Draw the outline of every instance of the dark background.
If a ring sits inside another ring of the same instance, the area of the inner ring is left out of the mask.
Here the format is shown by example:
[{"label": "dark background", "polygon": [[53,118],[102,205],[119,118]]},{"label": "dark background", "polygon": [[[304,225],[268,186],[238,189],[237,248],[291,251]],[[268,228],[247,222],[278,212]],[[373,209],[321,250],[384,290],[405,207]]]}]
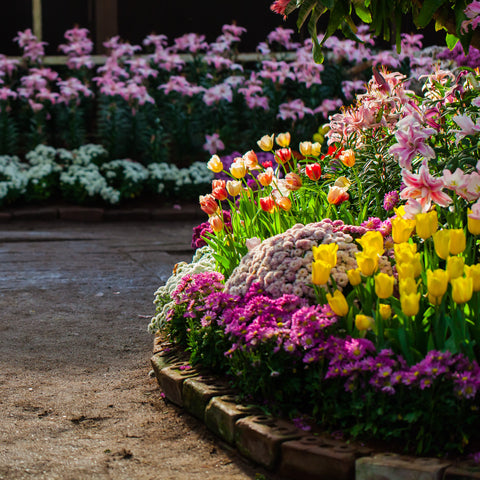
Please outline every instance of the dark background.
[{"label": "dark background", "polygon": [[[149,33],[166,34],[170,40],[185,33],[194,32],[204,34],[211,43],[221,32],[222,24],[234,23],[247,29],[240,46],[241,51],[254,51],[259,42],[263,41],[268,33],[278,26],[282,26],[296,30],[294,13],[285,23],[280,15],[274,14],[268,9],[273,0],[244,0],[240,1],[215,0],[117,0],[117,21],[114,25],[122,39],[139,44]],[[43,40],[49,43],[45,53],[52,55],[58,54],[57,46],[64,41],[63,35],[66,30],[77,24],[90,30],[92,40],[96,39],[99,20],[96,16],[96,0],[42,0]],[[0,53],[19,56],[20,52],[13,40],[18,31],[32,27],[31,0],[16,0],[2,5],[2,14],[0,18]],[[424,32],[424,45],[444,44],[444,34],[435,32],[432,28]],[[411,22],[405,17],[404,22],[404,30],[414,30]],[[296,38],[301,39],[305,37],[304,31]],[[113,21],[108,17],[107,22]],[[97,53],[102,50],[99,46]]]}]

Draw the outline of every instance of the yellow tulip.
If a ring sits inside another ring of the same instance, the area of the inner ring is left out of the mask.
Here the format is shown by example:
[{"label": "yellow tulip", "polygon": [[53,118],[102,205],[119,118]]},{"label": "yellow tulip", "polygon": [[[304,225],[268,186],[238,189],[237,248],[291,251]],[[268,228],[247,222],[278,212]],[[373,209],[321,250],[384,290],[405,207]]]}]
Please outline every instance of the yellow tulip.
[{"label": "yellow tulip", "polygon": [[466,238],[465,233],[463,229],[450,229],[450,254],[457,255],[465,250],[466,246]]},{"label": "yellow tulip", "polygon": [[268,152],[272,150],[274,142],[274,134],[270,135],[272,136],[266,135],[264,135],[257,143],[261,150]]},{"label": "yellow tulip", "polygon": [[421,293],[414,294],[416,293],[412,293],[410,294],[405,294],[400,296],[401,309],[404,314],[408,316],[414,316],[418,313],[419,309],[419,304]]},{"label": "yellow tulip", "polygon": [[384,273],[380,273],[375,276],[375,292],[378,298],[383,299],[388,298],[393,295],[394,284],[395,280],[393,276],[390,276]]},{"label": "yellow tulip", "polygon": [[479,219],[474,216],[472,216],[472,212],[473,213],[471,209],[468,209],[467,224],[468,231],[473,235],[480,235],[480,219]]},{"label": "yellow tulip", "polygon": [[324,285],[328,282],[330,275],[331,269],[332,269],[331,265],[323,261],[320,260],[312,262],[312,283],[316,285]]},{"label": "yellow tulip", "polygon": [[417,293],[417,283],[413,277],[405,277],[407,278],[400,279],[399,282],[399,290],[400,296],[404,295],[415,294]]},{"label": "yellow tulip", "polygon": [[346,316],[349,310],[349,306],[345,297],[341,291],[336,290],[333,295],[327,293],[326,297],[329,305],[332,310],[335,314],[339,316]]},{"label": "yellow tulip", "polygon": [[391,220],[392,228],[392,238],[395,243],[400,243],[408,241],[415,227],[415,221],[410,219],[405,219],[397,216]]},{"label": "yellow tulip", "polygon": [[416,278],[415,275],[415,268],[413,264],[414,263],[397,263],[396,266],[399,281],[400,280],[408,278]]},{"label": "yellow tulip", "polygon": [[431,237],[438,229],[438,217],[436,209],[426,213],[421,213],[417,214],[415,218],[416,222],[416,232],[418,236],[424,240]]},{"label": "yellow tulip", "polygon": [[450,251],[450,230],[438,230],[433,236],[434,246],[437,256],[445,261],[449,255]]},{"label": "yellow tulip", "polygon": [[241,157],[237,157],[234,161],[230,167],[230,172],[232,176],[238,179],[244,178],[247,172],[247,168],[245,165],[244,161]]},{"label": "yellow tulip", "polygon": [[473,290],[473,282],[472,278],[459,277],[451,280],[452,288],[452,297],[454,301],[458,304],[462,304],[468,302],[472,298]]},{"label": "yellow tulip", "polygon": [[382,255],[384,252],[384,240],[382,234],[378,231],[369,231],[360,238],[356,240],[362,247],[364,253],[372,256],[375,254]]},{"label": "yellow tulip", "polygon": [[464,271],[464,258],[456,256],[451,256],[447,258],[446,266],[446,270],[449,276],[450,280],[457,278],[463,275]]},{"label": "yellow tulip", "polygon": [[369,276],[376,272],[378,268],[378,255],[372,256],[368,255],[363,252],[358,252],[354,255],[356,255],[356,259],[358,267],[361,273],[366,276]]},{"label": "yellow tulip", "polygon": [[439,269],[433,270],[427,270],[427,289],[430,296],[437,297],[442,297],[446,292],[448,286],[449,278],[449,274],[445,270]]},{"label": "yellow tulip", "polygon": [[302,142],[300,142],[299,147],[300,152],[302,155],[306,157],[311,156],[312,152],[312,142],[306,141]]},{"label": "yellow tulip", "polygon": [[476,292],[480,291],[480,264],[476,264],[469,266],[465,266],[465,273],[467,277],[467,278],[471,278],[473,283],[473,291]]},{"label": "yellow tulip", "polygon": [[357,314],[355,318],[355,325],[358,330],[361,331],[372,329],[374,325],[374,320],[372,317],[362,314]]},{"label": "yellow tulip", "polygon": [[291,136],[289,132],[285,132],[287,133],[280,133],[276,138],[276,142],[280,147],[284,148],[289,147],[291,139]]},{"label": "yellow tulip", "polygon": [[403,263],[412,257],[411,256],[417,253],[417,243],[412,243],[404,242],[402,243],[394,244],[394,252],[397,263]]},{"label": "yellow tulip", "polygon": [[314,246],[312,247],[313,255],[315,261],[320,260],[328,264],[333,268],[337,263],[337,259],[338,243],[331,243],[329,244],[320,244],[318,247]]},{"label": "yellow tulip", "polygon": [[392,311],[392,309],[390,305],[386,304],[379,304],[379,314],[383,320],[387,320],[391,317]]},{"label": "yellow tulip", "polygon": [[226,189],[228,193],[232,196],[238,196],[242,189],[242,182],[240,181],[227,181],[226,185]]},{"label": "yellow tulip", "polygon": [[317,157],[320,155],[322,146],[321,143],[321,142],[316,141],[316,142],[312,144],[312,146],[311,155]]},{"label": "yellow tulip", "polygon": [[357,269],[351,269],[347,271],[347,273],[348,279],[351,285],[354,286],[358,285],[361,283],[362,279],[361,278],[360,271],[357,267]]},{"label": "yellow tulip", "polygon": [[443,297],[439,296],[440,297],[436,297],[430,294],[428,294],[428,298],[429,302],[436,306],[440,305]]},{"label": "yellow tulip", "polygon": [[212,172],[217,173],[221,172],[223,169],[223,164],[219,156],[217,155],[213,155],[209,161],[207,163],[207,168],[212,171]]}]

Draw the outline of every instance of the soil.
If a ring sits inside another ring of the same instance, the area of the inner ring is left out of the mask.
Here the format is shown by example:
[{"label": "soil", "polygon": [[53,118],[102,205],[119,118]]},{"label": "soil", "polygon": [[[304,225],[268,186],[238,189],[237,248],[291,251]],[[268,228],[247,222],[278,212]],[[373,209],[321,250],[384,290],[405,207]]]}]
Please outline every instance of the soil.
[{"label": "soil", "polygon": [[0,443],[0,479],[223,479],[279,478],[247,462],[213,436],[200,422],[162,399],[156,379],[149,375],[153,338],[147,331],[148,320],[154,312],[153,293],[169,276],[175,262],[191,259],[190,239],[193,223],[164,223],[160,222],[83,224],[55,221],[50,223],[32,222],[11,222],[0,227]]}]

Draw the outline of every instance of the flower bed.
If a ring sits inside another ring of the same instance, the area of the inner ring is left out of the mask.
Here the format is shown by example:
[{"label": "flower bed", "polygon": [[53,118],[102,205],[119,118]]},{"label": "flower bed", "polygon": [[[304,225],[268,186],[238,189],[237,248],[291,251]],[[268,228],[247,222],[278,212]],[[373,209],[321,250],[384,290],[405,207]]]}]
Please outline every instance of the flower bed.
[{"label": "flower bed", "polygon": [[214,154],[207,165],[217,175],[210,193],[200,197],[201,208],[210,218],[196,231],[195,246],[202,240],[208,245],[199,249],[192,264],[182,264],[156,296],[157,313],[150,325],[151,331],[161,330],[190,353],[191,363],[205,365],[224,375],[251,401],[258,402],[271,412],[314,423],[349,438],[387,441],[419,454],[473,453],[478,449],[480,418],[478,413],[480,272],[478,238],[480,231],[480,167],[478,150],[480,105],[479,73],[465,70],[456,74],[439,68],[425,77],[421,96],[406,88],[404,75],[378,70],[353,105],[330,117],[325,145],[304,141],[293,151],[290,134],[264,135],[257,146],[271,157],[264,157],[251,150],[226,162]]}]

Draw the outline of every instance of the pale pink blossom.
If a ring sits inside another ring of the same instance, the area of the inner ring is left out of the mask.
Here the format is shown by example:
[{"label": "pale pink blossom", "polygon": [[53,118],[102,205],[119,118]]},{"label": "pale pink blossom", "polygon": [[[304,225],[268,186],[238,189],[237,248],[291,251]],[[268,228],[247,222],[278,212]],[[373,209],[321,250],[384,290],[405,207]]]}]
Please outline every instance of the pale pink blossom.
[{"label": "pale pink blossom", "polygon": [[480,132],[480,125],[473,122],[473,120],[467,115],[456,115],[451,119],[456,123],[460,130],[451,130],[451,133],[455,133],[456,141],[457,146],[462,139],[468,135],[474,135]]},{"label": "pale pink blossom", "polygon": [[213,155],[217,152],[221,151],[225,149],[225,145],[224,144],[220,138],[220,136],[218,133],[214,133],[211,135],[206,134],[205,137],[206,141],[204,145],[203,144],[203,149],[210,153],[212,155]]},{"label": "pale pink blossom", "polygon": [[313,110],[305,106],[304,102],[300,99],[295,99],[295,100],[285,103],[279,105],[279,112],[276,117],[284,120],[291,119],[295,121],[298,119],[303,119],[306,113],[312,115],[314,114]]},{"label": "pale pink blossom", "polygon": [[445,187],[453,191],[458,194],[466,189],[468,182],[468,178],[466,174],[458,167],[453,174],[449,169],[443,169],[443,180]]},{"label": "pale pink blossom", "polygon": [[326,99],[324,100],[323,100],[322,104],[317,107],[312,111],[315,113],[321,113],[325,119],[328,118],[328,114],[331,112],[338,110],[343,104],[342,100],[340,99]]},{"label": "pale pink blossom", "polygon": [[227,102],[231,103],[233,99],[233,92],[231,87],[227,83],[223,83],[214,86],[206,90],[203,96],[203,100],[206,105],[210,106],[217,102],[222,100],[226,100]]},{"label": "pale pink blossom", "polygon": [[445,186],[442,178],[436,178],[430,174],[427,161],[424,159],[417,175],[407,170],[403,169],[402,174],[403,181],[406,186],[400,193],[401,199],[410,199],[417,200],[421,205],[423,211],[428,211],[433,203],[443,207],[447,206],[453,201],[447,194],[442,191]]}]

